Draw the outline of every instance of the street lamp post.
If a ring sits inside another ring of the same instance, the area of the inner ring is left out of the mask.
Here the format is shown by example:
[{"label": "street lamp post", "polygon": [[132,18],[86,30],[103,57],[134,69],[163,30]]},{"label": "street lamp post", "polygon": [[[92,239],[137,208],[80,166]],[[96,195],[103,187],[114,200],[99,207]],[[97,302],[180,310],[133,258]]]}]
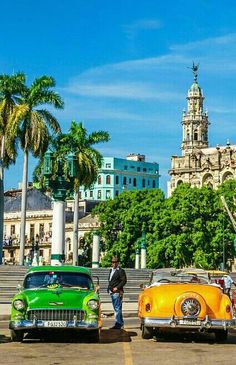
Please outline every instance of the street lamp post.
[{"label": "street lamp post", "polygon": [[74,180],[76,176],[76,165],[75,156],[72,152],[64,158],[56,158],[50,150],[45,153],[44,164],[44,175],[46,179],[46,187],[51,189],[52,193],[53,201],[53,211],[52,234],[51,259],[51,265],[60,265],[64,262],[65,256],[64,254],[65,250],[65,202],[67,195],[71,193],[74,189]]},{"label": "street lamp post", "polygon": [[145,269],[146,267],[146,234],[144,226],[142,230],[142,234],[141,251],[141,269]]},{"label": "street lamp post", "polygon": [[139,269],[140,267],[140,249],[138,244],[137,243],[135,254],[135,269]]}]

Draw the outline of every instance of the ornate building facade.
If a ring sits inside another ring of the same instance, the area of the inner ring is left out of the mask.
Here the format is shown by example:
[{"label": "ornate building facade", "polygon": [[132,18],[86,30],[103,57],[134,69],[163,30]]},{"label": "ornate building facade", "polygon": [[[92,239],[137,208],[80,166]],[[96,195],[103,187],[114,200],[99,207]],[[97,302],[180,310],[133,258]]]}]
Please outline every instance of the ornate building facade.
[{"label": "ornate building facade", "polygon": [[192,85],[188,91],[187,100],[187,111],[183,111],[182,120],[182,129],[183,133],[181,146],[182,152],[182,156],[172,156],[171,161],[171,169],[169,170],[170,178],[168,185],[168,196],[170,196],[176,187],[182,183],[189,183],[194,187],[201,187],[206,185],[215,189],[223,182],[227,179],[236,178],[236,145],[230,145],[229,141],[225,146],[208,147],[208,126],[209,128],[208,113],[203,108],[203,103],[204,99],[201,87],[199,85],[197,79],[198,66],[193,64],[192,70],[194,75],[194,80]]}]

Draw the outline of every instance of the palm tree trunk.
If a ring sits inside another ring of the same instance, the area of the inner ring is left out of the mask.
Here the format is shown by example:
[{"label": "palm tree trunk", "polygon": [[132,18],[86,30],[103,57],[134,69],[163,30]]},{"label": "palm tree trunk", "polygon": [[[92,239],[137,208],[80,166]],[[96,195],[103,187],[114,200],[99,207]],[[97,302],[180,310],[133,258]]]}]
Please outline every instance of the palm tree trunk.
[{"label": "palm tree trunk", "polygon": [[26,213],[27,195],[27,191],[28,171],[28,151],[26,150],[25,149],[24,154],[23,172],[22,183],[22,187],[21,208],[21,218],[20,239],[20,248],[19,263],[20,265],[24,265],[24,259],[25,241],[25,237],[26,217]]},{"label": "palm tree trunk", "polygon": [[75,195],[74,208],[74,212],[73,231],[73,265],[78,266],[78,230],[79,212],[79,192],[76,192]]},{"label": "palm tree trunk", "polygon": [[4,158],[5,142],[4,135],[1,139],[1,143],[0,160],[0,265],[2,264],[3,250],[3,245],[4,217],[4,169],[3,164]]}]

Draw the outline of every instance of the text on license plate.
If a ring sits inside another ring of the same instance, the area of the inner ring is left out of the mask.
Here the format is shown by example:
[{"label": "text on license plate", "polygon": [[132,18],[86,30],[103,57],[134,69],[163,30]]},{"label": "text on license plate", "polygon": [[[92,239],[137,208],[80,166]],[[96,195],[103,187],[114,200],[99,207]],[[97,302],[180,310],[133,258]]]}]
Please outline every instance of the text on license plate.
[{"label": "text on license plate", "polygon": [[44,327],[67,327],[67,322],[65,321],[45,321],[44,323]]},{"label": "text on license plate", "polygon": [[179,324],[182,325],[196,326],[200,326],[201,325],[201,321],[197,320],[179,320]]}]

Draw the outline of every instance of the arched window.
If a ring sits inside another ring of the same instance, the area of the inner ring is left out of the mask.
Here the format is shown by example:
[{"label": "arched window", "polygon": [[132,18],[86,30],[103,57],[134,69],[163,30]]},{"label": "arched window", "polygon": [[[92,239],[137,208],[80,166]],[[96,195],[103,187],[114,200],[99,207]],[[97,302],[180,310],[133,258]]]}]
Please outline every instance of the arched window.
[{"label": "arched window", "polygon": [[110,184],[111,182],[111,180],[110,175],[107,175],[106,178],[106,184]]},{"label": "arched window", "polygon": [[198,134],[195,130],[194,135],[194,141],[197,141],[198,139]]},{"label": "arched window", "polygon": [[101,175],[99,175],[98,178],[98,185],[101,185],[102,183]]}]

